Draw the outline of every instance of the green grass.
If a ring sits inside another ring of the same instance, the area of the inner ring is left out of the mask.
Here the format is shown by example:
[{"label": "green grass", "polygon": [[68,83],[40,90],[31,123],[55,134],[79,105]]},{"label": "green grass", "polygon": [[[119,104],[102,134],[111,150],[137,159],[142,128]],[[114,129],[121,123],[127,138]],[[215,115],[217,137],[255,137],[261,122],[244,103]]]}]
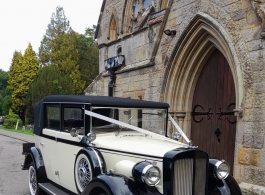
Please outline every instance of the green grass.
[{"label": "green grass", "polygon": [[8,131],[14,132],[21,133],[29,135],[33,135],[33,131],[28,129],[25,129],[25,131],[22,131],[22,128],[18,128],[17,131],[14,127],[14,129],[10,129],[5,127],[2,125],[1,124],[0,129],[2,129]]}]

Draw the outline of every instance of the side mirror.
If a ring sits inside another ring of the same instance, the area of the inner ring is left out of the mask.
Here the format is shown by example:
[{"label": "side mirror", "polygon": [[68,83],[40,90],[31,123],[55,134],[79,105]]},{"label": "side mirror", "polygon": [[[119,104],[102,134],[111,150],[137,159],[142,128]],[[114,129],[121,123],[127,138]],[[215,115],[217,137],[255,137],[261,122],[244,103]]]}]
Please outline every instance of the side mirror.
[{"label": "side mirror", "polygon": [[182,136],[181,135],[179,132],[174,132],[173,137],[174,140],[179,141],[177,140],[181,139]]},{"label": "side mirror", "polygon": [[77,132],[75,128],[72,128],[70,131],[70,135],[73,137],[77,137],[78,136]]}]

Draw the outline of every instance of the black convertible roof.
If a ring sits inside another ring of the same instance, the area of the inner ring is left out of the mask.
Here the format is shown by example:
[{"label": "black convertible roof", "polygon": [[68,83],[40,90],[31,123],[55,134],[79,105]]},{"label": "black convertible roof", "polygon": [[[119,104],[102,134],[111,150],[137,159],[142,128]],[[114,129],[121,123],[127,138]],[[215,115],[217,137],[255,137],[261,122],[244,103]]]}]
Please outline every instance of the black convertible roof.
[{"label": "black convertible roof", "polygon": [[105,96],[96,96],[76,95],[50,95],[52,96],[48,96],[43,99],[43,103],[83,103],[90,104],[93,106],[98,106],[115,107],[119,107],[138,108],[169,108],[169,105],[166,103],[157,102],[142,100],[137,100],[128,98],[124,98]]}]

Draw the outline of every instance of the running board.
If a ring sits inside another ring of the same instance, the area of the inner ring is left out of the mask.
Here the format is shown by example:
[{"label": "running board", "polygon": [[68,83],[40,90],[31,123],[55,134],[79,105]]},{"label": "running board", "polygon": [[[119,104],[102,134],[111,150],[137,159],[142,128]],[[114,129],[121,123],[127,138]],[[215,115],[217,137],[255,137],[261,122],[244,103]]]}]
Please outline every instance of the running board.
[{"label": "running board", "polygon": [[66,193],[52,184],[50,183],[40,183],[38,184],[40,188],[46,192],[47,194],[52,195],[68,195],[70,194]]}]

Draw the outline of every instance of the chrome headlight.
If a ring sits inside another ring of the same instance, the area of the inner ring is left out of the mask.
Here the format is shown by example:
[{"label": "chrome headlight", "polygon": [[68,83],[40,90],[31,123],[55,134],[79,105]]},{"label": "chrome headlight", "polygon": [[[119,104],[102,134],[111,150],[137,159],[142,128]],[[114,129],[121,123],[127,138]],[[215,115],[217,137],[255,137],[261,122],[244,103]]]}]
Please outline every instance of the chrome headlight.
[{"label": "chrome headlight", "polygon": [[144,181],[147,185],[152,186],[153,186],[159,183],[161,176],[159,168],[155,166],[151,165],[147,165],[143,170],[142,175],[142,181]]},{"label": "chrome headlight", "polygon": [[95,140],[96,138],[96,134],[92,132],[87,134],[87,139],[88,143],[89,143]]},{"label": "chrome headlight", "polygon": [[213,175],[214,173],[215,178],[222,180],[222,179],[226,179],[228,176],[230,172],[230,168],[227,162],[223,160],[221,161],[216,162],[214,166],[214,170]]},{"label": "chrome headlight", "polygon": [[161,172],[160,172],[159,168],[151,164],[150,162],[145,161],[143,162],[137,163],[134,167],[132,171],[132,176],[133,174],[134,179],[140,182],[142,182],[148,185],[149,186],[154,186],[158,184],[160,180],[161,176]]}]

